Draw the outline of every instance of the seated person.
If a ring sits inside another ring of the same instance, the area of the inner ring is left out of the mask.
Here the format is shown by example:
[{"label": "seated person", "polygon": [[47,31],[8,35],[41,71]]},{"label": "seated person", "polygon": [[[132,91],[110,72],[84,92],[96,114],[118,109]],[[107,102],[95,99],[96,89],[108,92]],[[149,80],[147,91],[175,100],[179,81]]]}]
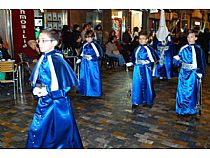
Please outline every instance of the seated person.
[{"label": "seated person", "polygon": [[22,58],[24,62],[27,62],[29,67],[27,68],[26,66],[26,68],[29,72],[30,74],[36,64],[38,60],[41,55],[37,42],[34,40],[29,40],[27,43],[29,47],[28,49],[23,50]]},{"label": "seated person", "polygon": [[3,44],[3,40],[1,40],[0,43],[0,60],[3,59],[8,60],[6,59],[11,59],[11,57],[8,52],[6,48],[4,48]]},{"label": "seated person", "polygon": [[124,66],[125,62],[124,58],[122,54],[120,54],[120,52],[116,45],[115,44],[115,40],[117,40],[116,36],[111,36],[113,37],[109,37],[109,39],[106,45],[106,54],[107,56],[117,58],[119,60],[119,64],[120,66]]},{"label": "seated person", "polygon": [[[4,48],[3,44],[4,46],[4,44],[3,40],[0,40],[0,60],[4,59],[5,60],[11,59],[11,57],[8,52],[6,48]],[[7,78],[11,78],[12,73],[11,75],[11,73],[0,72],[0,79],[5,79],[5,75],[6,77]],[[2,83],[1,85],[0,83],[0,87],[3,87]]]},{"label": "seated person", "polygon": [[3,45],[4,48],[7,49],[9,48],[9,45],[7,41],[3,40],[3,39],[0,34],[0,41],[2,41]]},{"label": "seated person", "polygon": [[79,56],[80,55],[80,51],[82,47],[82,40],[81,35],[77,34],[76,36],[75,34],[74,42],[72,44],[73,55],[75,56]]},{"label": "seated person", "polygon": [[33,63],[38,61],[39,57],[41,56],[40,53],[39,47],[36,41],[34,40],[29,40],[27,44],[28,44],[33,51],[34,53],[34,59],[32,61]]}]

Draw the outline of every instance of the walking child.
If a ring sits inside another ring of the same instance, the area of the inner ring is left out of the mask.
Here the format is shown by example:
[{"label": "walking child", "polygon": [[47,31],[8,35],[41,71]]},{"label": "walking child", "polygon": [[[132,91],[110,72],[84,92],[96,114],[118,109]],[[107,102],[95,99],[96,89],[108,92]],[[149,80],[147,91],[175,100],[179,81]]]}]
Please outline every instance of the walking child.
[{"label": "walking child", "polygon": [[38,97],[38,103],[28,135],[27,143],[26,148],[83,148],[82,142],[80,136],[75,119],[73,113],[68,93],[72,87],[77,85],[78,83],[77,79],[73,71],[63,57],[63,52],[62,52],[53,48],[58,44],[59,36],[58,31],[51,29],[43,29],[39,35],[38,42],[41,52],[43,53],[36,65],[31,75],[30,80],[32,82],[33,94]]},{"label": "walking child", "polygon": [[204,70],[206,66],[206,62],[204,53],[200,46],[195,43],[197,39],[198,33],[193,30],[189,30],[187,38],[188,44],[187,44],[181,48],[178,54],[179,55],[174,56],[174,65],[179,66],[181,66],[179,75],[178,79],[178,83],[176,95],[176,113],[179,115],[193,114],[197,114],[196,105],[197,103],[201,101],[200,92],[200,88],[201,86],[199,81],[202,77],[203,79],[204,71]]},{"label": "walking child", "polygon": [[85,34],[86,44],[85,42],[81,50],[81,52],[80,59],[77,60],[77,64],[81,62],[80,69],[80,77],[78,89],[78,93],[82,94],[83,96],[98,97],[102,95],[102,88],[101,75],[99,63],[99,59],[103,54],[102,48],[101,47],[94,39],[94,33],[92,30],[88,30]]},{"label": "walking child", "polygon": [[135,107],[142,104],[146,106],[152,107],[155,96],[155,92],[153,87],[152,74],[152,67],[153,63],[157,61],[159,59],[157,54],[155,53],[154,49],[147,44],[148,40],[148,37],[146,33],[142,32],[139,36],[139,44],[140,44],[134,51],[132,55],[132,62],[126,63],[127,68],[128,67],[134,65],[133,75],[132,86],[132,106]]}]

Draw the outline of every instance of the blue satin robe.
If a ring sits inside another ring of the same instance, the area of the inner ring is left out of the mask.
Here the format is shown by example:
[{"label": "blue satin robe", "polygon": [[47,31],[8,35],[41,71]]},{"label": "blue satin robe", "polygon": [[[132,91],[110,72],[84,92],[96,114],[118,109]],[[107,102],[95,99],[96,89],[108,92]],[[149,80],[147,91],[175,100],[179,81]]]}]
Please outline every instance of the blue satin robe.
[{"label": "blue satin robe", "polygon": [[159,57],[159,61],[155,66],[154,65],[153,76],[158,77],[158,78],[163,77],[167,79],[171,79],[172,75],[173,77],[172,70],[173,52],[174,52],[173,48],[173,44],[172,41],[168,42],[166,46],[163,45],[162,42],[159,41],[157,44],[157,48],[156,46],[157,51],[156,51]]},{"label": "blue satin robe", "polygon": [[28,135],[27,143],[26,147],[29,148],[83,148],[83,146],[77,126],[73,113],[69,97],[68,96],[68,91],[74,86],[78,85],[77,79],[73,71],[66,61],[63,59],[63,55],[61,51],[56,50],[42,55],[32,73],[30,79],[32,83],[33,88],[39,85],[46,86],[48,93],[47,95],[38,99],[38,103]]},{"label": "blue satin robe", "polygon": [[[84,96],[98,97],[102,95],[102,85],[100,67],[99,62],[99,58],[103,53],[101,46],[94,41],[93,41],[89,43],[88,42],[83,45],[81,56],[82,59],[80,67],[80,77],[78,89],[77,89],[80,94]],[[87,60],[85,57],[85,55],[89,55],[93,58],[91,60]]]},{"label": "blue satin robe", "polygon": [[[151,107],[153,104],[154,99],[156,95],[153,87],[152,74],[152,64],[158,60],[158,56],[157,55],[154,51],[152,47],[145,45],[141,45],[135,49],[133,54],[132,57],[132,62],[134,65],[133,75],[132,86],[132,102],[133,106],[143,104]],[[147,60],[150,62],[147,64],[137,64],[136,61],[138,60]]]},{"label": "blue satin robe", "polygon": [[[178,54],[181,60],[181,62],[176,60],[174,60],[174,64],[179,67],[182,63],[191,64],[195,64],[195,67],[192,69],[181,68],[180,71],[178,79],[178,83],[176,97],[176,113],[179,114],[183,115],[188,114],[197,114],[196,107],[197,99],[198,93],[197,95],[198,89],[199,79],[196,73],[200,73],[204,75],[204,70],[206,66],[205,57],[202,49],[197,45],[189,45],[187,44],[180,49],[179,54]],[[194,47],[196,58],[195,62],[193,62],[193,54],[192,47]]]}]

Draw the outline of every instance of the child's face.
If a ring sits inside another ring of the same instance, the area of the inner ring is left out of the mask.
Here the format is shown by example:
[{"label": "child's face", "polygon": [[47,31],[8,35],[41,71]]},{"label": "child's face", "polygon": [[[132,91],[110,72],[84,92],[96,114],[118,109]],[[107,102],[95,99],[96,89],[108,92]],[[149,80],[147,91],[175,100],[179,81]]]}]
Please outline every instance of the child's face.
[{"label": "child's face", "polygon": [[53,48],[57,45],[57,41],[50,39],[50,37],[45,33],[40,33],[38,41],[39,47],[41,52],[43,52],[47,53],[53,50],[55,49]]},{"label": "child's face", "polygon": [[91,42],[93,41],[93,37],[86,37],[86,41],[90,43]]},{"label": "child's face", "polygon": [[144,35],[140,35],[139,38],[139,43],[142,45],[147,44],[148,40],[146,36]]},{"label": "child's face", "polygon": [[189,33],[187,37],[187,40],[189,44],[195,44],[196,39],[197,41],[197,36],[196,38],[195,33]]}]

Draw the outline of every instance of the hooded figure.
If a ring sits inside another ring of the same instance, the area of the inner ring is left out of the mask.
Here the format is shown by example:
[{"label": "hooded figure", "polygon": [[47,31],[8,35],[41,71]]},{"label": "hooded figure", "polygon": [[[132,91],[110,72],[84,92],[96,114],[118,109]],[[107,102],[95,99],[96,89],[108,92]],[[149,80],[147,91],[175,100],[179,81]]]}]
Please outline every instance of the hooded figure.
[{"label": "hooded figure", "polygon": [[174,51],[173,43],[170,38],[168,29],[167,28],[165,20],[165,15],[164,10],[161,10],[161,13],[159,27],[158,31],[156,32],[156,36],[158,40],[158,41],[155,47],[157,53],[159,57],[159,61],[154,67],[153,72],[153,76],[154,76],[160,79],[171,79],[172,76],[177,76],[171,71],[172,67],[172,59]]},{"label": "hooded figure", "polygon": [[156,36],[159,42],[160,41],[166,40],[167,35],[168,37],[169,32],[166,25],[165,18],[165,14],[164,10],[161,10],[160,21],[158,31],[156,32]]}]

